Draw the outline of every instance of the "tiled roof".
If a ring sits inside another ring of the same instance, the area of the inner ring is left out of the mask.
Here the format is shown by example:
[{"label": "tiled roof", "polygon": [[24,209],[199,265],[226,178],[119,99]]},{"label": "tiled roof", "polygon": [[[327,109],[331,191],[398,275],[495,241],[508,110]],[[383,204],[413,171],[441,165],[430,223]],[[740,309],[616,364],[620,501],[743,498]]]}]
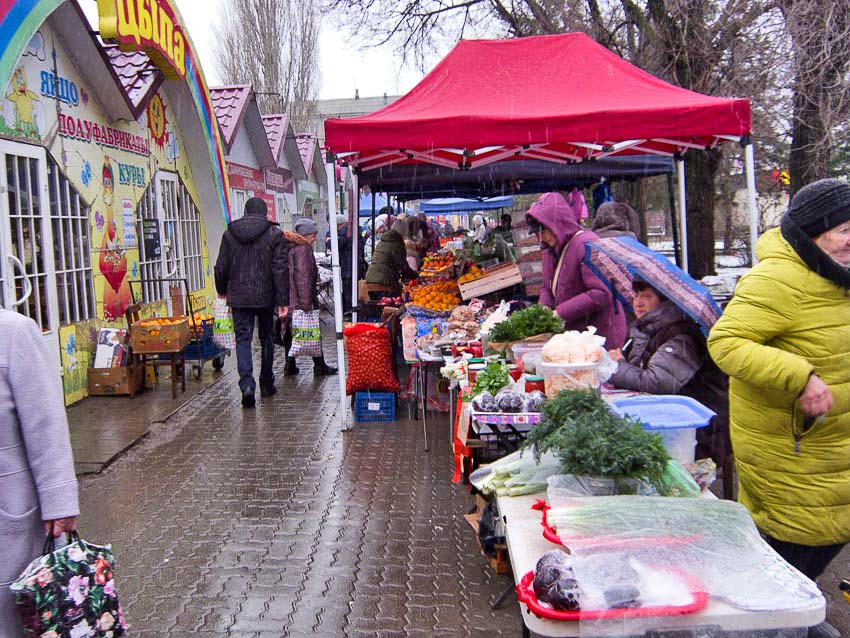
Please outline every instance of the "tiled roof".
[{"label": "tiled roof", "polygon": [[314,156],[317,143],[316,137],[312,134],[308,133],[298,133],[296,136],[296,140],[303,164],[308,177],[310,175],[313,163]]},{"label": "tiled roof", "polygon": [[237,130],[249,100],[252,90],[250,85],[231,85],[233,86],[213,87],[209,88],[214,112],[218,121],[225,145],[229,149],[234,141]]},{"label": "tiled roof", "polygon": [[146,54],[139,52],[129,52],[121,51],[116,44],[100,43],[125,92],[137,114],[146,106],[147,98],[156,90],[163,79],[161,73]]},{"label": "tiled roof", "polygon": [[288,121],[288,116],[285,114],[262,115],[263,123],[268,139],[271,148],[276,162],[280,159],[281,154],[284,144]]}]

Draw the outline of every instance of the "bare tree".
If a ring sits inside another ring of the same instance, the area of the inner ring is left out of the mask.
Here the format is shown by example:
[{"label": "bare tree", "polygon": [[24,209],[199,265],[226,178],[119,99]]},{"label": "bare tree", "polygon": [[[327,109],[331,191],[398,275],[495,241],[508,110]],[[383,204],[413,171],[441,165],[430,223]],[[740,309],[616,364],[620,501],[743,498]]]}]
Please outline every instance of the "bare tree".
[{"label": "bare tree", "polygon": [[846,134],[846,123],[850,115],[850,0],[829,0],[821,2],[812,2],[805,0],[780,0],[779,4],[785,16],[787,30],[793,45],[793,135],[789,167],[792,193],[809,183],[828,175],[831,156],[836,140],[836,134]]},{"label": "bare tree", "polygon": [[264,113],[288,112],[295,128],[299,130],[306,130],[318,91],[319,80],[318,59],[319,7],[315,0],[222,0],[223,8],[221,22],[215,26],[218,44],[215,50],[215,58],[224,82],[233,84],[250,83],[257,93],[260,107]]}]

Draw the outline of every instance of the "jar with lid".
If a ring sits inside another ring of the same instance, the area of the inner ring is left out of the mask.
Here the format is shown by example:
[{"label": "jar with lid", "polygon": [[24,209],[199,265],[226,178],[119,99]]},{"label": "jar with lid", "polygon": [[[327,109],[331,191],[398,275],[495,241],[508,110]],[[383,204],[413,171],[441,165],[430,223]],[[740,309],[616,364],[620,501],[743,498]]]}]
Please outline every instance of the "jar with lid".
[{"label": "jar with lid", "polygon": [[525,392],[530,393],[536,390],[543,392],[545,392],[545,385],[543,377],[537,376],[525,376]]}]

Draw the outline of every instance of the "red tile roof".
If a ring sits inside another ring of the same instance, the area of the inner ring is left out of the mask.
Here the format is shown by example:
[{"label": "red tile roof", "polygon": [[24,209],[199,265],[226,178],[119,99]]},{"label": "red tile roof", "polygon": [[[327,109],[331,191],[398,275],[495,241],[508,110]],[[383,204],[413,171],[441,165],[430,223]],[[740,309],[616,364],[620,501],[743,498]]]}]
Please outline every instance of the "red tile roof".
[{"label": "red tile roof", "polygon": [[313,163],[315,151],[317,146],[317,140],[315,135],[311,133],[296,133],[296,140],[305,170],[308,176],[310,175]]},{"label": "red tile roof", "polygon": [[213,109],[217,118],[224,142],[228,152],[232,144],[250,98],[252,90],[250,85],[231,85],[233,86],[210,87],[210,93]]},{"label": "red tile roof", "polygon": [[117,45],[100,42],[102,48],[132,106],[134,115],[138,116],[145,107],[150,96],[157,90],[164,79],[161,73],[146,54],[139,52],[129,52],[121,51]]},{"label": "red tile roof", "polygon": [[262,115],[263,124],[276,162],[279,161],[283,149],[286,133],[288,126],[288,114]]}]

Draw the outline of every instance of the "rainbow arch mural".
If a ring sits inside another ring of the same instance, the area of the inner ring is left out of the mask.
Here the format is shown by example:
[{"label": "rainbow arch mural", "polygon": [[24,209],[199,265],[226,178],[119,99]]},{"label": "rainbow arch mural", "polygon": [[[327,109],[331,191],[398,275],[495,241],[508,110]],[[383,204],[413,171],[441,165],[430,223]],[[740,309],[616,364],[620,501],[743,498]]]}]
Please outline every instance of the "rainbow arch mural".
[{"label": "rainbow arch mural", "polygon": [[[0,42],[5,42],[6,46],[0,53],[0,77],[5,85],[11,77],[17,61],[24,52],[29,41],[49,15],[67,0],[0,0]],[[203,127],[207,147],[217,186],[217,193],[225,225],[230,221],[230,209],[229,188],[225,168],[224,155],[217,124],[213,112],[210,96],[199,60],[191,40],[187,33],[185,44],[185,79]],[[167,8],[172,13],[177,24],[182,25],[183,21],[178,9],[171,0],[155,0],[147,4]],[[133,0],[117,0],[115,4],[133,5]],[[103,0],[98,0],[99,7]]]}]

